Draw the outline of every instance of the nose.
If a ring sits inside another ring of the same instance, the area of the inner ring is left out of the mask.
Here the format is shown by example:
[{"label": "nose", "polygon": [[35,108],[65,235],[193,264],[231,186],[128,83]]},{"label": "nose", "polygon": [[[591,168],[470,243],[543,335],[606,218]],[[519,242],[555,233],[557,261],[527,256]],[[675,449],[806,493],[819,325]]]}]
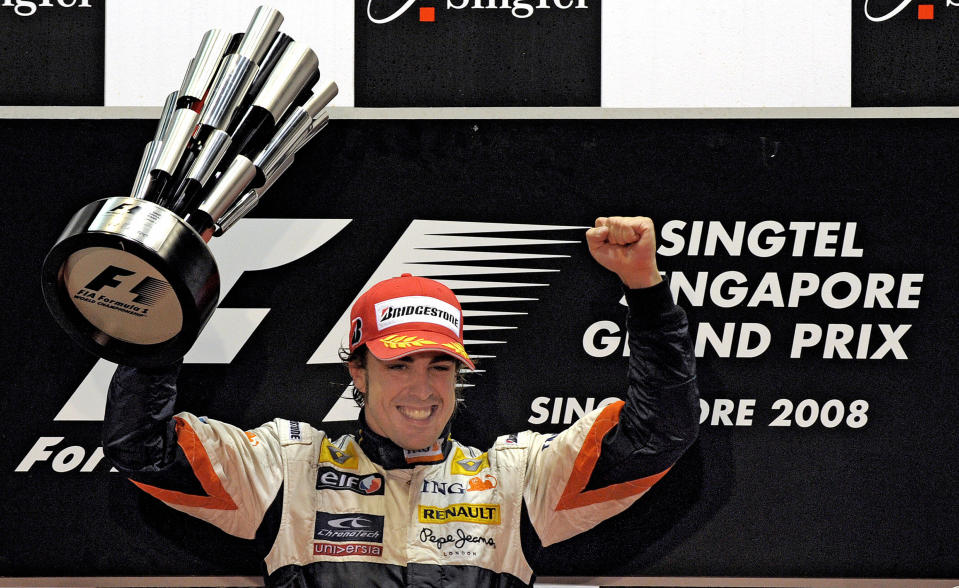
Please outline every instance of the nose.
[{"label": "nose", "polygon": [[416,368],[411,370],[412,374],[409,383],[409,391],[415,398],[424,400],[428,398],[432,395],[428,368]]}]

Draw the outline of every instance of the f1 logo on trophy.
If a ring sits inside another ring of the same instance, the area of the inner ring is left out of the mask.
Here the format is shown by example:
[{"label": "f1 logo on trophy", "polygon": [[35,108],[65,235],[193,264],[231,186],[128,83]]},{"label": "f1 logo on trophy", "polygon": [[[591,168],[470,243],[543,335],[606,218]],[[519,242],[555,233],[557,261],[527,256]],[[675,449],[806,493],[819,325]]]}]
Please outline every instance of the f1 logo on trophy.
[{"label": "f1 logo on trophy", "polygon": [[178,91],[168,95],[153,140],[147,143],[130,197],[110,197],[90,203],[75,214],[43,262],[42,285],[45,301],[58,323],[84,348],[110,361],[144,368],[169,363],[185,355],[215,309],[219,296],[219,273],[207,244],[211,238],[221,235],[255,207],[262,196],[292,163],[296,152],[327,125],[329,117],[322,111],[338,92],[335,82],[313,92],[320,75],[315,52],[278,31],[284,17],[276,10],[262,6],[257,9],[245,33],[232,34],[215,29],[206,32]]}]

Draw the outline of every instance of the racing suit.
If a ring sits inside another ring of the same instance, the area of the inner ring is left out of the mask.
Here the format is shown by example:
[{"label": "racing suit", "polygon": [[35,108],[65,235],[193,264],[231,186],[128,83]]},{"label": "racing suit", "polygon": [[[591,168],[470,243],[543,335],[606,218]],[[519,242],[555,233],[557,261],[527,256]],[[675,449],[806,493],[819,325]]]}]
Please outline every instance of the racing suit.
[{"label": "racing suit", "polygon": [[527,431],[500,437],[485,451],[453,441],[447,431],[432,447],[411,453],[370,431],[361,415],[359,432],[333,440],[306,423],[277,419],[250,431],[187,413],[173,414],[177,367],[151,371],[120,367],[111,382],[103,436],[106,456],[139,487],[174,508],[207,521],[235,536],[260,540],[266,547],[266,584],[270,586],[530,586],[535,577],[527,556],[531,549],[567,539],[626,509],[666,473],[697,436],[699,409],[694,360],[685,312],[674,304],[665,282],[649,288],[627,291],[630,359],[627,400],[593,410],[560,434],[545,435]]}]

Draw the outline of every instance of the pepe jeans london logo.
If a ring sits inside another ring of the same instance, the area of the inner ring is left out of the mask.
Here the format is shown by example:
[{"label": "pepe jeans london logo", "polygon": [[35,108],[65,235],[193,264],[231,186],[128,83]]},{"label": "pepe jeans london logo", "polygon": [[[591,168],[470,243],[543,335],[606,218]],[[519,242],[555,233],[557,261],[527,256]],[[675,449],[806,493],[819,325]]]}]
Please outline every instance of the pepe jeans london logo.
[{"label": "pepe jeans london logo", "polygon": [[[566,10],[571,9],[588,9],[587,0],[446,0],[445,6],[446,10],[501,10],[508,11],[511,16],[521,20],[534,16],[537,10],[550,9]],[[397,9],[390,11],[397,3],[381,0],[367,0],[367,17],[373,24],[385,24],[395,20],[404,14],[415,5],[420,4],[418,14],[419,22],[436,22],[436,0],[408,0]]]}]

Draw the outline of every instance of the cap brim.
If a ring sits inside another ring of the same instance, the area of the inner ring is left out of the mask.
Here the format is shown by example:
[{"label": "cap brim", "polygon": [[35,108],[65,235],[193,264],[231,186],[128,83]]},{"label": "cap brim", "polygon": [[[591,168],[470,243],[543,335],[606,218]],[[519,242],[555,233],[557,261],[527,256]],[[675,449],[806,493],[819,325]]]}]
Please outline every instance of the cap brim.
[{"label": "cap brim", "polygon": [[476,368],[460,342],[453,337],[432,331],[405,331],[374,338],[366,342],[367,347],[374,356],[381,360],[389,360],[424,351],[439,351],[463,362],[471,369]]}]

